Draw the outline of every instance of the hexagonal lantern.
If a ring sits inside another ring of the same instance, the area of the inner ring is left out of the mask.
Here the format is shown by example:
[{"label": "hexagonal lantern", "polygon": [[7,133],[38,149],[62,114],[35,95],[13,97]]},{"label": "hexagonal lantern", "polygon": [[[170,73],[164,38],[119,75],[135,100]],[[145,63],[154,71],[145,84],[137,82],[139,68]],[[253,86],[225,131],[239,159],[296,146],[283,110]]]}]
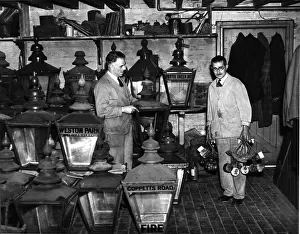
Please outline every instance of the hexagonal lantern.
[{"label": "hexagonal lantern", "polygon": [[36,39],[34,43],[31,47],[32,55],[27,59],[31,62],[23,67],[17,71],[17,75],[20,80],[26,97],[28,96],[28,91],[30,88],[30,81],[35,73],[38,77],[40,82],[39,84],[45,93],[46,97],[46,103],[51,96],[51,90],[53,89],[53,85],[55,77],[58,77],[60,72],[61,68],[57,68],[45,62],[47,59],[43,52],[43,47]]},{"label": "hexagonal lantern", "polygon": [[64,90],[65,94],[66,94],[73,99],[73,102],[75,100],[75,96],[78,89],[79,88],[78,83],[79,79],[82,77],[84,78],[86,83],[84,88],[87,94],[89,94],[89,100],[92,104],[93,100],[93,89],[95,85],[97,80],[96,77],[96,71],[86,66],[88,63],[85,59],[85,52],[83,51],[76,51],[75,53],[75,57],[76,57],[73,63],[72,64],[76,66],[72,68],[63,73],[65,80],[65,86]]},{"label": "hexagonal lantern", "polygon": [[46,157],[40,162],[39,167],[40,171],[37,177],[33,180],[34,184],[27,190],[15,197],[14,201],[20,220],[27,225],[27,233],[69,233],[72,223],[78,198],[78,190],[70,187],[61,182],[61,178],[55,173],[56,165],[50,157],[51,153],[51,148],[49,144],[47,140],[43,151]]},{"label": "hexagonal lantern", "polygon": [[142,147],[145,151],[143,156],[138,159],[141,163],[141,164],[129,171],[122,183],[124,189],[124,193],[129,203],[133,217],[139,233],[166,233],[170,214],[177,185],[176,175],[168,167],[161,164],[163,160],[157,153],[157,149],[159,149],[159,145],[157,141],[153,140],[154,132],[152,125],[151,124],[148,131],[149,139],[144,142]]},{"label": "hexagonal lantern", "polygon": [[74,96],[76,101],[69,107],[73,112],[62,117],[55,122],[59,136],[59,138],[65,163],[68,170],[79,171],[87,171],[92,161],[93,154],[96,147],[97,143],[100,139],[103,126],[103,120],[94,114],[92,105],[88,101],[89,96],[85,88],[86,82],[82,76],[78,83],[79,88]]},{"label": "hexagonal lantern", "polygon": [[12,143],[14,151],[16,155],[17,163],[20,165],[21,169],[32,170],[37,170],[37,166],[40,160],[44,158],[43,152],[43,148],[46,140],[48,139],[50,134],[52,135],[53,139],[57,140],[57,133],[54,125],[53,124],[55,117],[54,115],[44,110],[46,107],[45,101],[41,100],[42,92],[39,88],[39,81],[38,76],[33,76],[31,80],[31,88],[28,95],[29,100],[24,104],[24,108],[26,111],[9,120],[5,122],[7,131],[10,139]]},{"label": "hexagonal lantern", "polygon": [[168,87],[167,91],[170,97],[170,104],[173,109],[187,109],[189,106],[190,97],[193,84],[196,72],[194,69],[190,69],[185,66],[186,62],[183,57],[184,57],[184,53],[182,47],[184,46],[182,38],[178,38],[175,44],[177,49],[173,53],[173,60],[169,63],[173,65],[164,71],[164,76],[167,83],[167,87]]}]

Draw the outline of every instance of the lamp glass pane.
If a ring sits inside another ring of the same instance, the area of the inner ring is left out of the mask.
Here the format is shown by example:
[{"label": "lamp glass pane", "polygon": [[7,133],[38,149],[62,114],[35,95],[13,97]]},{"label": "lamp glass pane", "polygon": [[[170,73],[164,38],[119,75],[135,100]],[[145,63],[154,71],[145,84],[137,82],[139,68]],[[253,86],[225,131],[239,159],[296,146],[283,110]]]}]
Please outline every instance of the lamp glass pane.
[{"label": "lamp glass pane", "polygon": [[117,198],[118,194],[114,192],[108,192],[102,191],[94,192],[94,191],[88,193],[88,198],[92,213],[94,222],[96,224],[112,224],[114,219],[114,210],[117,203]]},{"label": "lamp glass pane", "polygon": [[22,166],[25,166],[29,164],[36,164],[41,160],[39,159],[44,158],[43,149],[44,146],[48,135],[48,128],[40,128],[42,127],[34,128],[27,127],[21,128],[13,127],[11,128],[12,136],[13,140]]},{"label": "lamp glass pane", "polygon": [[189,85],[189,81],[188,80],[184,81],[170,80],[168,82],[168,87],[170,95],[170,98],[173,105],[184,105],[185,103]]},{"label": "lamp glass pane", "polygon": [[96,144],[98,136],[91,137],[69,136],[62,136],[62,140],[63,144],[62,144],[66,153],[67,158],[69,166],[89,166],[91,162],[93,154]]},{"label": "lamp glass pane", "polygon": [[131,205],[132,203],[135,208],[135,215],[139,217],[136,219],[143,223],[146,222],[166,222],[168,212],[170,208],[171,201],[172,195],[171,193],[136,193],[131,196],[130,195],[130,199]]},{"label": "lamp glass pane", "polygon": [[24,223],[26,223],[27,227],[26,231],[29,233],[59,233],[60,231],[60,226],[62,215],[63,209],[59,206],[39,205],[41,206],[33,205],[21,205],[23,206],[19,206],[19,209]]}]

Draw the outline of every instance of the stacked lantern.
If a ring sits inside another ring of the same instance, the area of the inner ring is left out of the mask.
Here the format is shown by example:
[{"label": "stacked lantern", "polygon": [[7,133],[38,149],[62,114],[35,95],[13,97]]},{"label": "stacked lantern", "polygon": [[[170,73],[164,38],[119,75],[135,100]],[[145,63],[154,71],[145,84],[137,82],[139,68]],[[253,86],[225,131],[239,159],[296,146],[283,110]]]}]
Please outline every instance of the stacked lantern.
[{"label": "stacked lantern", "polygon": [[173,171],[168,167],[161,164],[163,160],[157,153],[159,146],[158,142],[153,139],[154,131],[151,123],[148,131],[149,139],[144,142],[142,147],[145,151],[143,156],[138,159],[141,163],[141,164],[131,170],[127,173],[126,177],[122,183],[126,197],[129,203],[135,223],[138,229],[139,233],[167,233],[167,226],[177,185],[177,178]]}]

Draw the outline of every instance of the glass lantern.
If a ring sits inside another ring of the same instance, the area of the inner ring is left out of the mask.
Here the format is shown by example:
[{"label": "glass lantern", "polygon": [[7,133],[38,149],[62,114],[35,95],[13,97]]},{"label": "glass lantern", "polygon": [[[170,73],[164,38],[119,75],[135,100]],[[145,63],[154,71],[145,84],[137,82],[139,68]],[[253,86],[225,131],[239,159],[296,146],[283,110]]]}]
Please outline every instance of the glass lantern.
[{"label": "glass lantern", "polygon": [[152,51],[147,48],[148,42],[145,38],[141,40],[142,49],[138,50],[137,55],[141,58],[128,70],[127,74],[132,80],[134,91],[135,96],[139,96],[137,95],[142,91],[143,85],[142,87],[143,77],[146,69],[148,70],[149,74],[149,80],[153,81],[154,90],[156,94],[156,98],[159,102],[159,96],[161,89],[161,85],[165,84],[161,82],[162,78],[162,70],[158,65],[158,57],[157,55],[153,55]]},{"label": "glass lantern", "polygon": [[124,189],[124,193],[129,203],[132,213],[135,222],[139,233],[167,233],[167,226],[170,214],[177,185],[177,178],[173,171],[160,163],[164,160],[157,153],[157,149],[159,149],[159,143],[153,140],[154,130],[151,124],[148,133],[150,138],[144,142],[142,147],[145,151],[143,156],[137,160],[142,163],[128,172],[122,184]]},{"label": "glass lantern", "polygon": [[189,102],[192,88],[194,81],[196,70],[190,69],[185,66],[186,62],[183,57],[184,55],[182,47],[184,46],[182,38],[178,38],[175,44],[177,49],[173,53],[173,57],[174,57],[172,61],[170,61],[171,67],[164,71],[164,76],[167,83],[167,90],[170,97],[170,104],[172,107],[172,109],[187,109],[189,106]]},{"label": "glass lantern", "polygon": [[64,91],[66,95],[68,95],[74,102],[76,93],[79,87],[78,84],[79,79],[84,78],[86,83],[84,88],[87,94],[89,94],[88,98],[91,103],[93,102],[93,89],[95,85],[97,80],[96,77],[96,71],[86,66],[88,63],[85,59],[85,52],[83,51],[76,51],[75,53],[75,57],[76,57],[73,63],[71,64],[75,65],[75,67],[63,73],[65,80],[65,86]]},{"label": "glass lantern", "polygon": [[79,205],[81,214],[84,222],[89,234],[95,233],[113,233],[119,213],[120,203],[121,205],[122,195],[123,191],[121,186],[121,182],[124,176],[120,174],[113,174],[105,171],[103,172],[96,172],[90,176],[86,176],[77,184],[80,189],[79,196]]},{"label": "glass lantern", "polygon": [[73,112],[62,117],[55,122],[59,136],[59,138],[65,163],[66,166],[69,171],[87,171],[92,161],[93,154],[98,142],[100,139],[103,126],[103,120],[94,114],[92,105],[88,101],[88,94],[86,93],[85,86],[86,82],[82,76],[78,83],[79,88],[74,96],[76,101],[69,107]]},{"label": "glass lantern", "polygon": [[40,171],[37,177],[33,181],[33,185],[28,189],[14,198],[14,203],[20,219],[27,227],[27,233],[69,233],[72,223],[78,198],[78,190],[74,188],[67,186],[61,182],[61,178],[56,173],[56,165],[50,157],[51,153],[51,148],[47,140],[43,151],[46,157],[40,162],[39,167]]},{"label": "glass lantern", "polygon": [[139,111],[134,114],[133,117],[135,128],[135,136],[136,142],[138,147],[141,147],[142,143],[148,138],[147,131],[151,123],[156,131],[155,132],[154,139],[160,143],[164,130],[168,120],[170,110],[170,106],[166,104],[156,101],[155,97],[156,93],[155,94],[153,82],[149,78],[150,75],[147,68],[144,73],[144,81],[142,82],[143,90],[138,94],[142,97],[140,99],[132,103]]},{"label": "glass lantern", "polygon": [[22,80],[21,81],[22,87],[25,93],[25,99],[28,95],[28,91],[30,88],[30,81],[35,73],[38,77],[40,82],[39,84],[41,88],[45,93],[45,99],[47,103],[51,96],[51,91],[53,88],[54,83],[54,79],[59,76],[61,68],[57,68],[45,62],[47,59],[43,52],[43,47],[36,39],[34,43],[31,47],[32,55],[27,59],[31,62],[20,69],[17,72],[18,79]]},{"label": "glass lantern", "polygon": [[9,148],[10,144],[6,131],[2,143],[4,149],[0,151],[0,182],[5,180],[5,184],[0,184],[0,195],[1,193],[0,200],[1,210],[0,214],[1,220],[1,225],[19,228],[19,220],[15,208],[11,199],[26,189],[27,185],[31,182],[34,177],[33,175],[23,173],[19,171],[20,166],[15,163],[14,160],[15,156],[13,152]]},{"label": "glass lantern", "polygon": [[37,76],[34,76],[31,80],[32,87],[29,91],[29,99],[24,105],[24,109],[28,110],[9,120],[5,122],[8,135],[12,143],[15,153],[17,162],[20,166],[22,170],[36,170],[38,164],[42,158],[44,158],[43,152],[43,148],[46,140],[48,139],[50,134],[52,135],[53,139],[57,140],[57,133],[53,123],[55,119],[54,115],[44,110],[46,107],[45,101],[41,100],[42,92],[39,88],[39,80]]}]

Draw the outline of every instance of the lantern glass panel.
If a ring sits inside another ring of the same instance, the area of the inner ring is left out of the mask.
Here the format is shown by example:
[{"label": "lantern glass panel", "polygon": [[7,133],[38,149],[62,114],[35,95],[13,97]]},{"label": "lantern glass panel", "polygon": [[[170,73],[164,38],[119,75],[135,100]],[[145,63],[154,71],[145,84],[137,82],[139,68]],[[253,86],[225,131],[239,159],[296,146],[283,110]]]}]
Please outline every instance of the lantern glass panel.
[{"label": "lantern glass panel", "polygon": [[137,219],[140,222],[166,222],[169,209],[170,209],[170,203],[172,196],[172,194],[164,193],[136,193],[129,197],[129,199],[131,204],[133,204],[135,208],[134,210],[136,211]]},{"label": "lantern glass panel", "polygon": [[[91,225],[104,225],[109,224],[110,226],[113,222],[114,218],[114,211],[117,204],[118,195],[119,194],[115,192],[97,191],[92,191],[85,195],[80,197],[80,201],[83,206],[83,210],[86,215],[87,220],[90,226]],[[89,211],[88,207],[92,208]]]},{"label": "lantern glass panel", "polygon": [[60,231],[60,224],[62,216],[62,212],[61,206],[38,205],[26,205],[19,208],[24,223],[26,223],[28,232],[49,233],[59,233]]},{"label": "lantern glass panel", "polygon": [[171,101],[173,105],[185,105],[186,103],[186,98],[190,98],[187,95],[189,91],[190,87],[190,81],[193,77],[192,78],[193,74],[191,73],[175,73],[173,74],[167,74],[168,86]]},{"label": "lantern glass panel", "polygon": [[43,128],[43,127],[34,128],[26,127],[22,128],[18,127],[11,127],[11,132],[13,141],[18,154],[21,165],[21,166],[25,166],[31,163],[32,164],[36,164],[41,160],[39,159],[44,158],[43,149],[45,142],[47,139],[49,128],[47,127]]},{"label": "lantern glass panel", "polygon": [[65,135],[61,137],[64,149],[67,155],[68,164],[71,166],[83,166],[85,167],[90,165],[98,137],[98,136],[89,137],[69,136]]}]

